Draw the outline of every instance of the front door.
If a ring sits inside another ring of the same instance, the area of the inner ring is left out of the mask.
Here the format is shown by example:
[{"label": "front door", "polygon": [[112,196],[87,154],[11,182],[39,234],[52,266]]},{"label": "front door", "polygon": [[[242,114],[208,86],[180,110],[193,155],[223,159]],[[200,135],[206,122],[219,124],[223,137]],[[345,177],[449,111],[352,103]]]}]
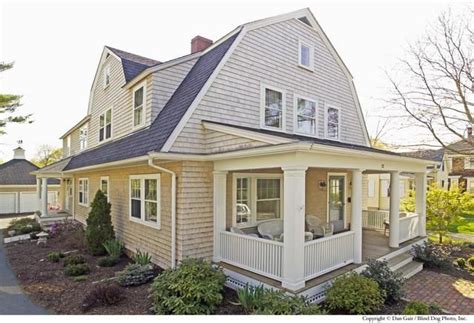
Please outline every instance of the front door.
[{"label": "front door", "polygon": [[329,175],[328,184],[328,214],[329,222],[333,224],[335,232],[340,231],[344,229],[345,205],[345,175]]}]

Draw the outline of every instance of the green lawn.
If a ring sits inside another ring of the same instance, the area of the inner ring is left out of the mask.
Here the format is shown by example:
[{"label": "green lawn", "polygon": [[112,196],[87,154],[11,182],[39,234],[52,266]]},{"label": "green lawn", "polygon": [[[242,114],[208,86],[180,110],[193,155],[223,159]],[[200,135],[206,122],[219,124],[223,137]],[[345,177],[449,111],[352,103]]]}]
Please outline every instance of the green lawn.
[{"label": "green lawn", "polygon": [[458,221],[455,223],[451,224],[448,228],[449,232],[456,233],[474,234],[474,213],[470,213],[472,214],[467,214]]}]

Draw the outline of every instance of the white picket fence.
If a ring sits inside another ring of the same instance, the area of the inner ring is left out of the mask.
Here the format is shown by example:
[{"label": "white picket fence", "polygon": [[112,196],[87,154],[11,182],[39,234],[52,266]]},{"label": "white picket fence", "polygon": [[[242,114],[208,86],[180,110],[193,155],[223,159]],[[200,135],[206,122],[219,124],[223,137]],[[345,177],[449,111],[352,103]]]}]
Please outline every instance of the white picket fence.
[{"label": "white picket fence", "polygon": [[384,222],[388,220],[389,218],[389,211],[377,210],[363,210],[362,215],[362,225],[364,229],[381,230],[385,229],[384,228]]}]

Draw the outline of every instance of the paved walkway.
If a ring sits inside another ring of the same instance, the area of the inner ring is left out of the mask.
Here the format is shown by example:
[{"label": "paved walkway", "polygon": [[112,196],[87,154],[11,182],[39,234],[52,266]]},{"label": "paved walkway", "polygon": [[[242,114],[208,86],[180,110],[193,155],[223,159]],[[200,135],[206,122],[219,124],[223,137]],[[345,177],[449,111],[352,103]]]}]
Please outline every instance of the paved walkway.
[{"label": "paved walkway", "polygon": [[448,311],[453,314],[470,315],[474,315],[474,282],[459,278],[427,270],[424,270],[407,280],[405,289],[407,294],[407,299],[422,301],[428,304],[435,304]]},{"label": "paved walkway", "polygon": [[[49,314],[46,310],[32,303],[22,291],[14,274],[10,268],[7,261],[3,244],[3,238],[1,230],[7,226],[3,224],[8,221],[2,221],[0,228],[0,315],[13,314],[20,314],[24,315],[29,314]],[[6,219],[2,216],[2,220]]]}]

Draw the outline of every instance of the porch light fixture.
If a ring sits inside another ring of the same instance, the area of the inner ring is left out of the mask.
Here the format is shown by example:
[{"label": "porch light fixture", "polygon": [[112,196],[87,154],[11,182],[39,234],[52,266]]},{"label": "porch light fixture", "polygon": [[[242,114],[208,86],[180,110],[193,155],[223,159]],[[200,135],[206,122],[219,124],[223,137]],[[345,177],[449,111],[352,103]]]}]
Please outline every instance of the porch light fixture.
[{"label": "porch light fixture", "polygon": [[327,185],[326,181],[324,180],[320,180],[319,183],[319,188],[322,190],[326,189]]}]

